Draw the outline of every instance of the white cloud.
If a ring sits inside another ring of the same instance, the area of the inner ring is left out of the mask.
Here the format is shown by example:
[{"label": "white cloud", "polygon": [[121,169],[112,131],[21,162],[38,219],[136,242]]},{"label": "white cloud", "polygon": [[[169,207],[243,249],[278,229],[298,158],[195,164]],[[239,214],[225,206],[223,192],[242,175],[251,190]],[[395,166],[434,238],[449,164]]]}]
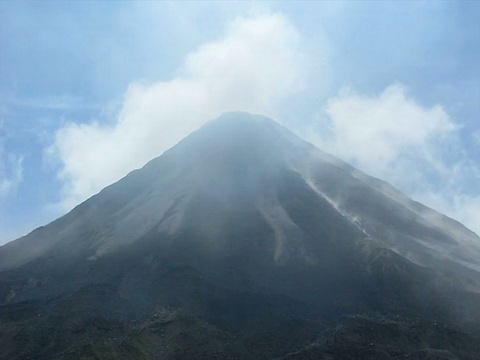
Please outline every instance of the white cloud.
[{"label": "white cloud", "polygon": [[275,106],[286,96],[302,87],[303,54],[298,50],[299,36],[290,23],[281,15],[273,14],[238,19],[231,23],[222,39],[205,44],[189,55],[179,70],[179,75],[170,81],[150,84],[134,83],[128,89],[118,118],[110,125],[94,122],[87,124],[70,124],[58,131],[50,152],[59,158],[63,166],[60,176],[65,183],[65,207],[69,208],[157,156],[207,121],[226,111],[241,110],[275,116]]},{"label": "white cloud", "polygon": [[386,88],[381,94],[374,96],[361,95],[349,90],[343,90],[339,96],[329,99],[318,120],[315,131],[310,131],[307,137],[318,146],[352,164],[369,174],[386,180],[411,197],[439,211],[460,221],[480,234],[480,196],[464,193],[462,183],[477,176],[480,170],[477,165],[466,159],[459,144],[458,127],[441,106],[425,107],[419,104],[407,95],[407,90],[403,85],[395,84]]},{"label": "white cloud", "polygon": [[397,84],[387,87],[379,96],[367,96],[356,93],[350,90],[343,90],[339,96],[332,98],[328,101],[324,110],[329,124],[328,131],[319,139],[323,147],[344,159],[354,163],[366,171],[374,174],[386,172],[403,165],[400,160],[406,161],[412,158],[426,160],[430,166],[441,167],[435,160],[433,154],[435,142],[439,137],[443,137],[454,131],[456,127],[442,107],[437,105],[431,108],[424,108],[408,97],[404,86]]}]

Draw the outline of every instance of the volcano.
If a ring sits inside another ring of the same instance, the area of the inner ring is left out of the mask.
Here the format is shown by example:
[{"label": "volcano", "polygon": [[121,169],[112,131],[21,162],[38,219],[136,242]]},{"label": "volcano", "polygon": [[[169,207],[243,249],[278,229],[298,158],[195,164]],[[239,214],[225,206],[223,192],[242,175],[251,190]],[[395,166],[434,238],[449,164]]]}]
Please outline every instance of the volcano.
[{"label": "volcano", "polygon": [[0,248],[0,359],[452,359],[478,359],[480,344],[480,238],[459,223],[408,198],[387,183],[367,175],[306,142],[267,117],[238,112],[225,114],[201,127],[165,153],[94,196],[54,222]]}]

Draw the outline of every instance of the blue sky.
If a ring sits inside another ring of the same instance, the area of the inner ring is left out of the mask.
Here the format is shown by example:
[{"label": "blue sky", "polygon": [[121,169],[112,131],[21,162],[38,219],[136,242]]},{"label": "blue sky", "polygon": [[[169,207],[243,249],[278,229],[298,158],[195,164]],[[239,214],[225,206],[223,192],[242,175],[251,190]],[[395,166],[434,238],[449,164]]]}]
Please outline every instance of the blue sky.
[{"label": "blue sky", "polygon": [[408,195],[464,223],[480,234],[480,25],[480,5],[475,2],[197,2],[0,2],[0,245],[51,221],[101,189],[156,156],[210,119],[225,111],[244,110],[268,115],[321,148],[336,155],[372,175],[385,179]]}]

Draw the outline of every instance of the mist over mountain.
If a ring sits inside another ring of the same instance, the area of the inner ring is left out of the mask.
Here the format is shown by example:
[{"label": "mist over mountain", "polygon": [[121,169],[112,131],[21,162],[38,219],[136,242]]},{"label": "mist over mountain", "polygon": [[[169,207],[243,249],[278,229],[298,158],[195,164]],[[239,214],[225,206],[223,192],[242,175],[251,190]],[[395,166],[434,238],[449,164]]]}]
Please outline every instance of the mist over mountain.
[{"label": "mist over mountain", "polygon": [[480,238],[461,224],[411,200],[386,183],[365,174],[308,143],[266,117],[237,112],[225,114],[196,131],[168,151],[76,207],[70,213],[20,239],[0,247],[0,358],[9,359],[203,359],[388,359],[401,357],[415,359],[476,359],[480,349]]}]

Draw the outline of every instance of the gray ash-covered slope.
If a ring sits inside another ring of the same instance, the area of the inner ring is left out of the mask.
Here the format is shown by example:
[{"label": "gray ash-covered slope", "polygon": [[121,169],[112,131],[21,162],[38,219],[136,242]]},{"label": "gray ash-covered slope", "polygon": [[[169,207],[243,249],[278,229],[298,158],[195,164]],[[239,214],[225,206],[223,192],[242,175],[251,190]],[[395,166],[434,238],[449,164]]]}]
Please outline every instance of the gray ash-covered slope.
[{"label": "gray ash-covered slope", "polygon": [[227,358],[242,359],[274,358],[291,359],[381,359],[398,358],[475,359],[479,352],[480,296],[480,239],[462,225],[405,197],[386,183],[370,177],[310,145],[268,118],[241,113],[228,113],[212,121],[151,162],[100,192],[60,219],[0,248],[0,359],[74,359],[78,358],[147,359]]}]

